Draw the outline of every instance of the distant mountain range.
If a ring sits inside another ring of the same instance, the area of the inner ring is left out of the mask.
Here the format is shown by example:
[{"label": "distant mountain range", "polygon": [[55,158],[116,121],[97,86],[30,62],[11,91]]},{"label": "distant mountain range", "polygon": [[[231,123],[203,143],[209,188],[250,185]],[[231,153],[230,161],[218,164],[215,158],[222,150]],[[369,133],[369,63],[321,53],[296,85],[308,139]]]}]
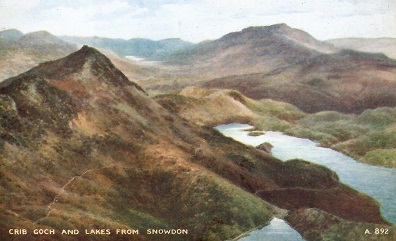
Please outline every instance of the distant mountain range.
[{"label": "distant mountain range", "polygon": [[[258,99],[266,98],[288,102],[307,112],[316,112],[326,110],[333,110],[348,113],[358,113],[370,108],[396,105],[396,61],[381,53],[369,53],[356,51],[362,49],[376,52],[380,50],[389,54],[393,46],[393,39],[378,39],[374,41],[364,39],[320,41],[303,31],[289,27],[285,23],[261,27],[250,27],[238,32],[230,33],[216,40],[194,44],[178,39],[169,39],[157,41],[145,39],[132,39],[128,40],[93,37],[61,37],[61,39],[43,31],[24,35],[16,30],[0,31],[0,50],[4,53],[0,58],[1,64],[0,75],[3,79],[24,71],[38,63],[64,56],[76,49],[76,45],[88,44],[119,55],[111,57],[130,78],[135,79],[148,90],[157,92],[179,90],[203,80],[199,85],[209,88],[235,89],[251,98]],[[123,56],[130,55],[152,60],[160,60],[164,69],[141,67],[138,62],[121,60]]]},{"label": "distant mountain range", "polygon": [[195,45],[190,48],[177,52],[172,55],[168,56],[167,63],[181,65],[187,67],[182,70],[187,70],[197,75],[199,74],[210,77],[217,76],[217,77],[270,71],[282,67],[299,63],[315,57],[325,53],[334,53],[338,51],[333,45],[319,41],[303,31],[291,28],[285,24],[278,24],[270,26],[246,28],[239,32],[230,33],[216,40],[208,41]]},{"label": "distant mountain range", "polygon": [[325,41],[339,48],[346,49],[352,49],[358,51],[374,53],[382,53],[386,55],[391,58],[396,59],[396,38],[342,38],[338,39],[334,39]]},{"label": "distant mountain range", "polygon": [[[0,181],[2,185],[0,207],[0,230],[18,229],[56,229],[56,234],[50,238],[58,240],[70,240],[69,236],[60,234],[61,229],[74,230],[109,229],[111,239],[126,240],[131,239],[114,235],[116,229],[140,229],[136,240],[192,240],[229,240],[247,231],[269,222],[272,217],[286,215],[279,207],[289,209],[295,224],[302,233],[314,229],[322,232],[307,235],[307,240],[316,240],[325,232],[339,236],[339,230],[350,232],[350,228],[342,228],[347,224],[354,227],[375,228],[375,224],[388,225],[380,213],[378,204],[371,198],[341,183],[335,173],[327,168],[300,160],[283,162],[256,148],[246,146],[222,135],[211,128],[201,127],[182,118],[172,109],[172,101],[184,101],[178,97],[174,99],[158,99],[162,105],[150,98],[140,86],[127,78],[108,58],[95,49],[85,46],[64,58],[43,63],[20,75],[0,82]],[[157,236],[145,234],[147,229],[188,229],[188,235]],[[220,94],[218,101],[242,108],[237,102],[245,98],[234,92]],[[18,240],[42,240],[42,236],[30,235],[18,236]],[[196,94],[207,95],[213,92],[185,92],[185,97],[193,99]],[[0,240],[10,240],[10,234],[1,232]],[[103,240],[103,235],[91,235],[89,240]],[[278,199],[271,194],[281,191],[284,195]],[[81,234],[74,237],[84,241],[87,235]],[[311,214],[322,216],[312,221]],[[308,198],[285,198],[285,195]],[[202,100],[203,104],[210,106],[210,101]],[[337,234],[330,230],[337,226]],[[253,195],[260,192],[260,197]]]},{"label": "distant mountain range", "polygon": [[154,60],[158,60],[169,54],[192,45],[194,44],[175,38],[167,39],[156,41],[148,39],[138,38],[134,38],[129,40],[95,37],[79,37],[61,36],[60,38],[68,42],[78,45],[89,45],[96,48],[102,49],[113,52],[121,56],[134,56],[141,57],[147,59]]},{"label": "distant mountain range", "polygon": [[396,106],[396,61],[382,54],[367,53],[350,50],[339,49],[329,43],[316,40],[308,34],[300,30],[291,28],[284,24],[280,24],[264,27],[251,27],[238,32],[228,34],[217,40],[205,42],[192,47],[187,50],[178,52],[169,57],[167,63],[179,66],[179,72],[197,77],[205,76],[207,80],[202,86],[213,88],[236,89],[251,98],[258,99],[266,98],[288,102],[307,112],[316,112],[326,110],[334,110],[344,112],[360,112],[368,108],[374,108],[382,106]]}]

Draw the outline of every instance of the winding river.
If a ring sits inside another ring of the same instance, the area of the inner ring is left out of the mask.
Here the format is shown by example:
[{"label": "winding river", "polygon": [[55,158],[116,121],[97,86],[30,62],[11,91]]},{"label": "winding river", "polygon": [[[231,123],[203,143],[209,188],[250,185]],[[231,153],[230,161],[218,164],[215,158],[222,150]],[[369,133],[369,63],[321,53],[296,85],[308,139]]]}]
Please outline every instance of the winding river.
[{"label": "winding river", "polygon": [[[216,129],[225,135],[245,144],[255,146],[267,141],[273,145],[272,155],[279,159],[284,161],[297,158],[313,162],[327,167],[333,170],[338,174],[341,181],[360,191],[369,195],[377,200],[380,204],[382,213],[385,218],[392,223],[396,223],[396,169],[372,166],[358,162],[352,158],[331,149],[321,147],[311,140],[289,136],[282,133],[269,131],[260,136],[249,136],[247,131],[243,131],[252,126],[243,124],[230,124],[217,126]],[[252,235],[247,238],[240,239],[244,241],[258,240],[260,239],[249,239]],[[289,241],[294,239],[285,239]]]}]

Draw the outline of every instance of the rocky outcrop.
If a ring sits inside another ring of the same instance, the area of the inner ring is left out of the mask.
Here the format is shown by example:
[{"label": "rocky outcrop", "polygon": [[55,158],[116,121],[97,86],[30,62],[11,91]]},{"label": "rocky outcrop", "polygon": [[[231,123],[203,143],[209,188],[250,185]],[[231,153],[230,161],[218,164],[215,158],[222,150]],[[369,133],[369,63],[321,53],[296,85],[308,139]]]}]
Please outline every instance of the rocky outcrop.
[{"label": "rocky outcrop", "polygon": [[318,209],[314,208],[301,208],[289,212],[285,219],[288,223],[304,237],[307,241],[322,240],[356,241],[367,240],[391,241],[395,240],[394,235],[395,225],[392,226],[383,224],[381,225],[369,223],[348,221]]},{"label": "rocky outcrop", "polygon": [[300,160],[292,160],[284,163],[280,171],[274,174],[274,179],[281,188],[270,190],[262,190],[256,193],[261,198],[282,208],[292,210],[303,208],[317,208],[347,220],[371,223],[388,224],[381,215],[378,203],[373,199],[341,183],[336,173],[325,167],[304,161]]},{"label": "rocky outcrop", "polygon": [[256,148],[265,152],[269,154],[273,153],[272,152],[272,148],[274,147],[270,144],[271,143],[265,142],[261,144],[256,147]]}]

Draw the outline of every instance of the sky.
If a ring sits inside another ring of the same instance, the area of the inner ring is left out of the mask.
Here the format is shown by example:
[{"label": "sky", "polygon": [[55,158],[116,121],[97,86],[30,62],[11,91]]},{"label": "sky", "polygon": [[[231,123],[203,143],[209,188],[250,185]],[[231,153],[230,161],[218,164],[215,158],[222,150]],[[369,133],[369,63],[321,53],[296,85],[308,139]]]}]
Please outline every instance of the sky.
[{"label": "sky", "polygon": [[250,26],[265,26],[280,23],[285,23],[291,27],[306,31],[316,38],[322,40],[346,37],[396,37],[396,0],[246,0],[98,0],[0,0],[0,30],[15,28],[25,33],[41,30],[46,30],[56,35],[95,36],[129,39],[138,37],[156,40],[168,38],[180,38],[188,41],[195,42],[212,39],[216,39],[228,33],[238,31]]}]

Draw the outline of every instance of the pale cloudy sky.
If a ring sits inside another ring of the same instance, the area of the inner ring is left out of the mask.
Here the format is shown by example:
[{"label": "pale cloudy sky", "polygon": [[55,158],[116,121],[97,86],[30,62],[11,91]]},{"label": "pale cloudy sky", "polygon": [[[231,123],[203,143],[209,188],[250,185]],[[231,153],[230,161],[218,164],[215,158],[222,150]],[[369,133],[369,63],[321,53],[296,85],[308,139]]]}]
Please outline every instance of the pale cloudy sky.
[{"label": "pale cloudy sky", "polygon": [[227,33],[237,31],[250,26],[262,26],[280,23],[285,23],[292,27],[301,29],[322,40],[340,37],[396,37],[396,0],[244,0],[96,0],[0,0],[0,30],[15,28],[25,33],[40,30],[46,30],[57,35],[100,36],[127,39],[137,37],[160,39],[175,37],[194,42],[210,39],[216,39]]}]

